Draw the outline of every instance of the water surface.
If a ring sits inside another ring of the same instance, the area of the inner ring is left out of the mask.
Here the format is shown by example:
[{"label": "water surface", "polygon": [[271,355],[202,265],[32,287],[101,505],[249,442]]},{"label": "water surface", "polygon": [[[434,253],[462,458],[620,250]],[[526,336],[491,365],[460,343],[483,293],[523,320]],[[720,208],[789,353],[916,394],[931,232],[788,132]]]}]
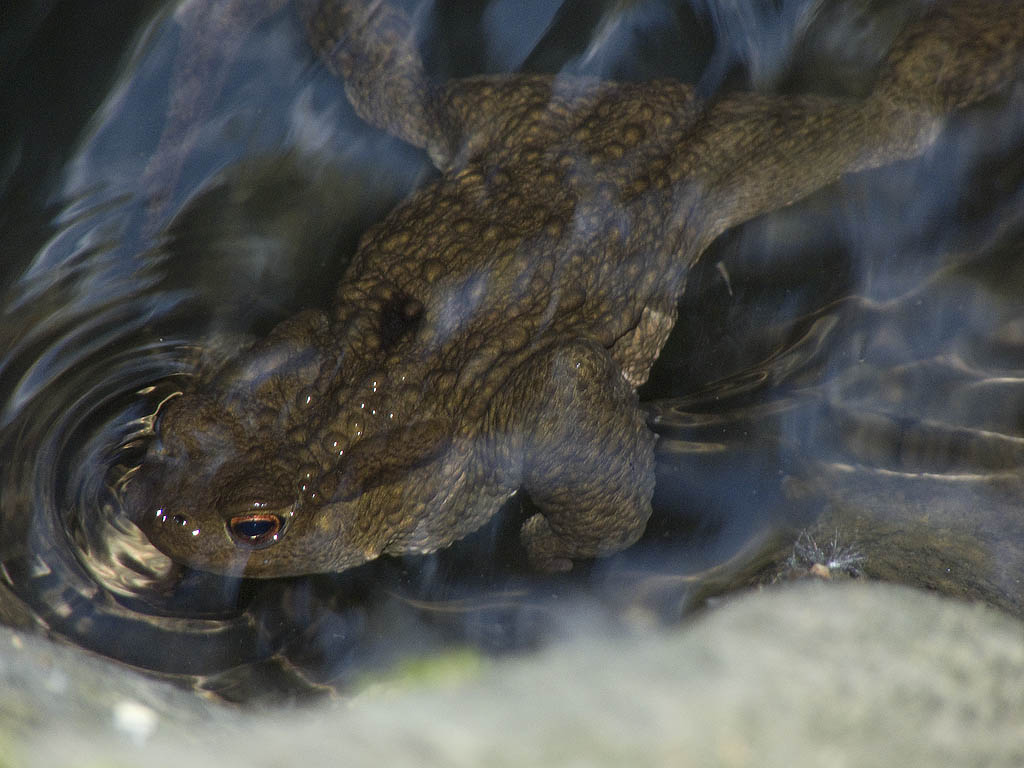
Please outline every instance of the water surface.
[{"label": "water surface", "polygon": [[[786,564],[800,531],[824,550],[836,536],[855,552],[857,577],[893,579],[984,600],[1019,614],[1024,610],[1024,523],[1019,512],[1024,441],[1024,269],[1024,107],[1021,89],[952,120],[935,148],[919,160],[844,179],[819,195],[725,234],[691,274],[676,330],[641,395],[661,436],[655,514],[645,538],[631,550],[552,580],[526,571],[515,535],[524,513],[517,504],[471,538],[438,555],[378,562],[342,575],[243,583],[179,569],[151,547],[119,510],[116,483],[141,455],[154,409],[193,371],[200,346],[232,348],[303,306],[327,304],[361,231],[432,174],[423,156],[362,124],[345,102],[341,87],[313,61],[290,10],[217,24],[229,3],[148,3],[33,5],[2,36],[2,106],[12,119],[0,166],[0,456],[0,617],[227,698],[247,699],[343,689],[400,657],[466,646],[485,652],[521,651],[561,636],[638,620],[677,621],[711,595],[799,570],[799,558]],[[709,94],[750,87],[856,95],[870,86],[872,68],[908,4],[752,4],[508,0],[485,3],[442,2],[416,10],[429,68],[440,76],[511,70],[581,73],[624,79],[682,78]],[[205,87],[191,93],[184,85],[195,72]]]}]

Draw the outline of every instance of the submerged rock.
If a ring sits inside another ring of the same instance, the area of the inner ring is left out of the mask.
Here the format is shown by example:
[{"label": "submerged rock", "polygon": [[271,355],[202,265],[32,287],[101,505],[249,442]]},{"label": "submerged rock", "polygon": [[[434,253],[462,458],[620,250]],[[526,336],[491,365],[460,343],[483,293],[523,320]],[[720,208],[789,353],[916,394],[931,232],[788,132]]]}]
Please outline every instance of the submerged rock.
[{"label": "submerged rock", "polygon": [[993,609],[879,583],[804,582],[733,598],[676,631],[599,638],[592,632],[528,658],[452,666],[453,680],[434,674],[367,688],[345,701],[331,700],[300,707],[229,709],[93,656],[6,629],[0,631],[0,766],[120,765],[175,766],[277,766],[303,759],[309,764],[482,765],[649,764],[755,766],[825,765],[1024,765],[1024,624]]}]

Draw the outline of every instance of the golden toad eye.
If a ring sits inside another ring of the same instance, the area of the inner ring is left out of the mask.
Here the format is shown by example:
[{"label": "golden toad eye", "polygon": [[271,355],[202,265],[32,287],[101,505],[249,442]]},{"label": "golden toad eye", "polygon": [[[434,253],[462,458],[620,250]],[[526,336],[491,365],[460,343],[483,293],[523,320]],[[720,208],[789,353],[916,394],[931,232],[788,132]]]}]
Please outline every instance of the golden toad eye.
[{"label": "golden toad eye", "polygon": [[237,542],[252,547],[259,548],[275,543],[282,526],[282,519],[275,515],[262,513],[242,515],[231,518],[228,524],[229,531]]}]

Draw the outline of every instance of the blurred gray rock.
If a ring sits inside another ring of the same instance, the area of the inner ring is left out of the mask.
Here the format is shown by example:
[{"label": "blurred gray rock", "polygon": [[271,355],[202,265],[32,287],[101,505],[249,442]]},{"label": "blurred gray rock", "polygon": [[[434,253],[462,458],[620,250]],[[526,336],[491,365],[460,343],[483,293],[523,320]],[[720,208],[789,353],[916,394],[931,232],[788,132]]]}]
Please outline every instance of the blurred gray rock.
[{"label": "blurred gray rock", "polygon": [[0,630],[0,767],[47,766],[248,767],[299,765],[478,766],[563,765],[784,766],[1024,766],[1024,624],[992,609],[885,584],[804,582],[732,598],[677,631],[640,630],[625,637],[581,627],[578,639],[529,657],[468,665],[470,672],[374,685],[348,699],[274,710],[231,708],[145,678],[101,659],[12,630]]}]

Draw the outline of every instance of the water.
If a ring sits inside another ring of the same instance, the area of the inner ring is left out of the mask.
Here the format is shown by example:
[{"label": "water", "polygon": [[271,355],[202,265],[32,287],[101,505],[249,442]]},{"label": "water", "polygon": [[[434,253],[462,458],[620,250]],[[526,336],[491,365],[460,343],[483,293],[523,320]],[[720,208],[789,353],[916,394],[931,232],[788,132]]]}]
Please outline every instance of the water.
[{"label": "water", "polygon": [[[289,10],[214,24],[226,4],[150,3],[111,8],[112,25],[92,24],[94,9],[25,12],[4,35],[3,108],[13,115],[2,161],[0,345],[0,616],[228,699],[276,698],[344,688],[402,656],[468,644],[485,652],[525,650],[565,633],[642,617],[674,621],[713,593],[782,576],[799,529],[823,542],[837,532],[863,555],[862,572],[979,598],[1020,614],[1024,603],[1024,525],[1018,510],[1024,442],[1024,272],[1017,266],[1024,241],[1024,95],[1019,91],[952,121],[936,149],[920,160],[850,178],[791,208],[761,218],[720,238],[692,274],[675,333],[641,394],[661,435],[655,517],[637,547],[560,579],[539,579],[523,569],[515,535],[521,515],[517,507],[445,553],[402,561],[387,559],[342,575],[245,583],[180,570],[150,546],[119,511],[117,482],[140,455],[152,413],[192,369],[199,344],[232,347],[301,307],[327,302],[361,231],[431,174],[423,156],[365,127],[349,109],[340,86],[316,65]],[[578,72],[628,79],[680,77],[708,91],[749,87],[859,94],[905,5],[725,4],[650,2],[506,2],[451,2],[418,11],[428,66],[441,75],[517,69]],[[198,71],[205,86],[181,107],[173,95]],[[524,6],[524,23],[507,23]]]}]

